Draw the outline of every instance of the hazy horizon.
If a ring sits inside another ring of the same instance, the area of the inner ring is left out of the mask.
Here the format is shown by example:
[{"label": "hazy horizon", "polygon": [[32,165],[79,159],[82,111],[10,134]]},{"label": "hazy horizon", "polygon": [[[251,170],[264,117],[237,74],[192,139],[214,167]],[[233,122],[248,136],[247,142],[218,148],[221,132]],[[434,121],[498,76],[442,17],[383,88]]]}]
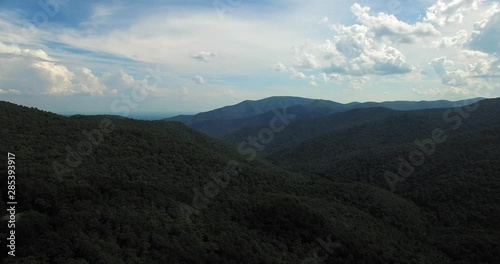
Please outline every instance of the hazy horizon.
[{"label": "hazy horizon", "polygon": [[[28,107],[34,107],[41,110],[46,111],[52,112],[57,114],[65,116],[82,115],[109,115],[124,116],[135,119],[144,120],[158,120],[172,117],[180,115],[194,115],[205,112],[222,108],[228,106],[233,106],[241,103],[247,101],[258,101],[274,97],[292,97],[309,99],[316,100],[327,100],[325,99],[313,98],[309,98],[294,96],[273,96],[269,97],[253,100],[245,100],[238,102],[234,104],[218,106],[212,109],[208,109],[200,111],[143,111],[145,112],[131,111],[125,115],[119,113],[113,112],[110,109],[101,111],[73,111],[68,109],[61,111],[52,111],[46,108],[48,107],[39,107],[30,105],[18,104],[20,105]],[[379,101],[352,101],[345,103],[339,102],[332,100],[328,100],[335,102],[343,104],[356,103],[375,103],[392,102],[399,101],[403,102],[406,101],[415,102],[446,101],[452,101],[450,102],[472,100],[480,98],[481,99],[491,99],[496,97],[487,98],[485,97],[471,97],[473,98],[468,98],[457,100],[438,99],[434,100],[420,100],[416,101],[408,100],[401,100]],[[10,102],[16,104],[15,102]]]}]

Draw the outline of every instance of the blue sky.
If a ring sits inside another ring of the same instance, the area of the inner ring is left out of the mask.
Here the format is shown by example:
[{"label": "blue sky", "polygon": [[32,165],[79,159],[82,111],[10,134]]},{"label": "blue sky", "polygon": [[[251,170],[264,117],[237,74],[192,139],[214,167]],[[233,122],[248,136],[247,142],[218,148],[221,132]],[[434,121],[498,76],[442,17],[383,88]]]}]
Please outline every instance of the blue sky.
[{"label": "blue sky", "polygon": [[264,1],[233,0],[185,1],[162,1],[158,0],[132,1],[123,0],[103,1],[52,0],[30,1],[2,0],[0,4],[0,99],[56,112],[96,112],[126,114],[133,112],[189,112],[204,111],[250,99],[261,99],[269,96],[286,95],[334,100],[339,102],[366,101],[458,99],[477,97],[499,97],[500,9],[499,1],[468,0],[400,0],[378,1],[316,0],[308,1],[286,0]]}]

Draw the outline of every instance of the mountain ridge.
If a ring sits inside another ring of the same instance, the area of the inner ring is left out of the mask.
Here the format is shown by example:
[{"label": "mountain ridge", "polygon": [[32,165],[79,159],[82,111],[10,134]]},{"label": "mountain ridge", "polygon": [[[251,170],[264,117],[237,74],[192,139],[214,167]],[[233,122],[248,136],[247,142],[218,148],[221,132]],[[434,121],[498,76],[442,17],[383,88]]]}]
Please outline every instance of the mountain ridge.
[{"label": "mountain ridge", "polygon": [[182,115],[170,118],[162,119],[166,121],[179,121],[184,123],[191,127],[204,132],[212,136],[222,137],[234,132],[244,127],[253,126],[261,126],[268,122],[274,111],[286,108],[300,118],[317,118],[327,116],[334,113],[346,111],[358,108],[385,107],[390,109],[399,110],[414,110],[432,108],[444,108],[463,105],[476,102],[482,98],[477,98],[455,101],[440,100],[434,101],[391,101],[378,103],[374,102],[367,102],[363,103],[353,102],[345,104],[323,99],[315,99],[296,97],[276,96],[257,100],[246,100],[238,104],[232,105],[193,115]]}]

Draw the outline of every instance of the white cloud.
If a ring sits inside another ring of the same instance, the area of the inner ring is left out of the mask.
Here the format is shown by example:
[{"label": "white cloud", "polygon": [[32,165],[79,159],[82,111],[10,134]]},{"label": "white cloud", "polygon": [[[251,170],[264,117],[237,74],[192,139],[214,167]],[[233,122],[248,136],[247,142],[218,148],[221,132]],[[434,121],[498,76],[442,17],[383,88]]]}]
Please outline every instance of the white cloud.
[{"label": "white cloud", "polygon": [[217,57],[217,55],[213,52],[201,51],[197,53],[191,55],[192,58],[199,61],[207,62]]},{"label": "white cloud", "polygon": [[64,91],[72,89],[72,82],[73,74],[63,65],[52,62],[52,59],[42,50],[23,49],[14,45],[6,45],[0,42],[0,54],[3,54],[0,58],[0,87],[4,89],[13,89],[25,93],[39,94],[44,93],[51,93],[57,91]]},{"label": "white cloud", "polygon": [[492,95],[494,90],[499,88],[498,81],[492,76],[497,76],[494,69],[498,60],[495,60],[486,54],[481,52],[466,50],[460,52],[458,58],[462,58],[459,66],[453,61],[445,57],[436,58],[429,63],[440,78],[442,87],[436,87],[432,89],[419,89],[418,93],[424,95],[429,95],[433,94],[437,95],[450,94],[476,96],[482,96],[486,97]]},{"label": "white cloud", "polygon": [[99,82],[105,86],[109,90],[114,92],[112,93],[123,93],[128,92],[132,90],[139,91],[139,94],[149,94],[157,96],[163,96],[166,92],[160,90],[157,86],[157,84],[150,84],[147,79],[137,80],[121,69],[118,73],[107,73],[99,78]]},{"label": "white cloud", "polygon": [[317,69],[320,67],[320,63],[319,62],[313,54],[303,53],[300,57],[296,57],[295,59],[296,61],[294,65],[295,66],[299,68],[306,69]]},{"label": "white cloud", "polygon": [[99,79],[94,75],[90,69],[84,67],[82,68],[78,68],[74,70],[74,77],[73,81],[75,87],[77,87],[77,92],[81,92],[96,95],[105,95],[107,88],[101,84]]},{"label": "white cloud", "polygon": [[70,71],[63,65],[61,65],[49,62],[36,62],[31,65],[31,67],[35,68],[41,78],[45,83],[47,88],[47,93],[52,94],[71,94],[76,93],[76,91],[80,86],[73,87],[72,81],[74,76],[74,74]]},{"label": "white cloud", "polygon": [[418,95],[429,96],[441,96],[450,95],[457,96],[455,95],[467,96],[471,95],[471,93],[468,89],[464,87],[460,87],[446,86],[447,87],[431,88],[426,89],[418,88],[414,88],[410,91]]},{"label": "white cloud", "polygon": [[302,72],[298,71],[293,68],[290,68],[290,70],[292,73],[292,77],[296,78],[297,79],[306,79],[306,75]]},{"label": "white cloud", "polygon": [[0,95],[3,94],[19,94],[22,93],[18,90],[13,89],[5,90],[0,89]]},{"label": "white cloud", "polygon": [[193,77],[193,81],[200,85],[205,84],[205,81],[203,77],[201,76],[197,75]]},{"label": "white cloud", "polygon": [[351,84],[351,88],[354,90],[362,90],[364,85],[368,82],[370,78],[365,76],[359,76],[353,77],[349,76],[348,79],[349,79]]},{"label": "white cloud", "polygon": [[500,55],[500,11],[496,11],[498,12],[491,16],[488,20],[484,20],[479,22],[475,25],[475,30],[472,35],[469,41],[469,46],[471,49],[481,51],[486,53]]},{"label": "white cloud", "polygon": [[326,16],[322,18],[318,23],[318,24],[323,25],[324,25],[328,24],[329,18]]},{"label": "white cloud", "polygon": [[463,20],[465,15],[471,11],[478,9],[479,5],[485,0],[451,0],[453,1],[438,0],[435,4],[428,8],[424,20],[426,22],[432,23],[439,26],[443,26],[447,24],[454,23],[461,23]]},{"label": "white cloud", "polygon": [[435,41],[435,46],[443,49],[451,47],[456,47],[460,48],[466,43],[468,39],[468,35],[467,31],[463,30],[459,30],[454,36],[450,37],[443,37],[440,41],[436,42]]},{"label": "white cloud", "polygon": [[310,87],[317,88],[315,87],[319,87],[319,85],[314,81],[310,81],[309,83]]},{"label": "white cloud", "polygon": [[114,94],[119,91],[123,91],[127,89],[142,89],[152,92],[158,92],[158,90],[154,85],[149,85],[147,80],[137,81],[133,77],[122,71],[117,74],[107,73],[100,77],[96,76],[89,68],[81,67],[70,69],[62,63],[56,61],[52,58],[44,51],[40,49],[23,49],[14,45],[6,45],[0,41],[0,89],[5,93],[27,94],[68,95],[86,94],[91,95],[98,96]]},{"label": "white cloud", "polygon": [[369,28],[370,37],[377,39],[386,38],[396,42],[411,43],[424,40],[422,38],[438,36],[439,33],[432,24],[417,22],[416,24],[412,25],[399,20],[393,14],[380,13],[376,16],[372,16],[368,13],[372,10],[368,7],[363,7],[355,2],[351,8],[352,13],[356,16],[359,22]]},{"label": "white cloud", "polygon": [[[418,82],[438,77],[443,86],[435,89],[442,89],[447,94],[464,94],[464,90],[472,89],[485,79],[485,75],[490,75],[495,64],[495,57],[491,54],[500,54],[495,50],[500,42],[496,14],[500,9],[496,2],[489,7],[479,0],[463,0],[443,1],[439,0],[427,9],[424,19],[413,23],[401,21],[394,15],[381,12],[372,16],[370,8],[355,4],[351,5],[351,12],[357,17],[357,23],[351,25],[339,23],[330,26],[333,36],[322,43],[308,40],[301,45],[295,45],[293,49],[294,61],[289,67],[315,73],[319,80],[341,84],[348,81],[354,89],[360,89],[367,83],[369,76],[395,76],[387,78]],[[292,70],[292,78],[305,79],[306,75],[299,71]],[[484,20],[473,29],[474,18],[483,15]],[[441,57],[435,58],[436,48],[440,48]],[[469,43],[482,47],[472,47]],[[427,73],[434,70],[435,75]],[[484,40],[484,45],[479,44]]]},{"label": "white cloud", "polygon": [[334,40],[334,44],[337,51],[343,58],[330,61],[330,66],[323,69],[326,73],[337,73],[358,76],[373,74],[380,75],[402,74],[411,72],[411,67],[407,64],[405,56],[395,47],[383,43],[377,42],[369,36],[369,28],[363,25],[358,25],[348,26],[338,25],[333,28],[336,34]]},{"label": "white cloud", "polygon": [[331,74],[321,73],[320,76],[321,78],[325,83],[335,81],[339,81],[343,80],[342,76],[339,74]]},{"label": "white cloud", "polygon": [[467,49],[459,51],[458,56],[458,58],[463,59],[484,59],[488,57],[489,55],[486,53],[480,51],[474,50],[468,50]]},{"label": "white cloud", "polygon": [[288,69],[287,68],[283,63],[279,62],[275,64],[274,64],[271,66],[274,71],[279,72],[284,72]]},{"label": "white cloud", "polygon": [[[350,81],[355,89],[359,89],[366,82],[366,78],[357,78],[369,75],[397,75],[410,73],[413,68],[407,61],[403,53],[396,47],[396,43],[415,43],[425,37],[435,37],[441,35],[430,23],[419,23],[411,25],[398,20],[395,16],[381,13],[374,17],[369,14],[370,8],[354,4],[351,9],[358,19],[359,24],[347,25],[337,24],[330,26],[333,36],[322,43],[316,44],[308,39],[304,44],[293,47],[294,63],[287,67],[291,69],[293,79],[305,79],[306,75],[302,72],[294,69],[317,72],[317,77],[325,82]],[[283,69],[288,66],[283,65],[279,68]]]},{"label": "white cloud", "polygon": [[445,57],[441,57],[435,59],[430,62],[430,64],[434,69],[437,74],[441,77],[442,84],[450,86],[465,86],[467,83],[467,72],[459,69],[455,69],[455,65],[453,61],[450,60]]}]

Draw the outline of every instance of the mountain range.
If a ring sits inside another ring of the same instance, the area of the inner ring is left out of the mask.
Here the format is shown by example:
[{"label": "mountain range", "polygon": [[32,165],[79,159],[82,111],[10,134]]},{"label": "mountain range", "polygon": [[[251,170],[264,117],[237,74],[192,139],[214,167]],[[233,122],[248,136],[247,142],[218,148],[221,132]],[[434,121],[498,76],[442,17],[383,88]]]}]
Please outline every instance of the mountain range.
[{"label": "mountain range", "polygon": [[[238,130],[216,138],[190,127],[202,118],[188,125],[178,121],[143,121],[106,115],[66,117],[6,102],[0,102],[0,152],[15,154],[17,202],[16,227],[17,256],[14,263],[457,263],[499,263],[500,247],[500,99],[480,99],[458,102],[382,103],[406,109],[400,110],[368,104],[366,109],[320,100],[279,98],[273,106],[273,98],[259,106],[247,101],[241,111],[225,115],[238,124]],[[1,210],[6,211],[7,193],[2,192]],[[8,165],[1,163],[0,174],[7,175]],[[7,181],[0,181],[0,188],[7,190]],[[0,233],[8,233],[7,225],[1,225]]]},{"label": "mountain range", "polygon": [[444,100],[432,101],[396,101],[376,103],[377,102],[367,102],[363,103],[355,102],[343,104],[328,100],[312,99],[296,97],[276,96],[254,101],[247,100],[234,105],[192,115],[181,115],[164,119],[167,121],[179,121],[191,127],[204,132],[212,136],[222,137],[227,135],[247,126],[260,126],[269,121],[269,117],[273,116],[275,111],[279,109],[286,109],[287,113],[295,116],[299,119],[304,119],[329,116],[334,113],[347,111],[352,109],[361,108],[383,107],[396,110],[413,110],[433,108],[444,108],[474,103],[482,98],[477,98],[452,102]]}]

